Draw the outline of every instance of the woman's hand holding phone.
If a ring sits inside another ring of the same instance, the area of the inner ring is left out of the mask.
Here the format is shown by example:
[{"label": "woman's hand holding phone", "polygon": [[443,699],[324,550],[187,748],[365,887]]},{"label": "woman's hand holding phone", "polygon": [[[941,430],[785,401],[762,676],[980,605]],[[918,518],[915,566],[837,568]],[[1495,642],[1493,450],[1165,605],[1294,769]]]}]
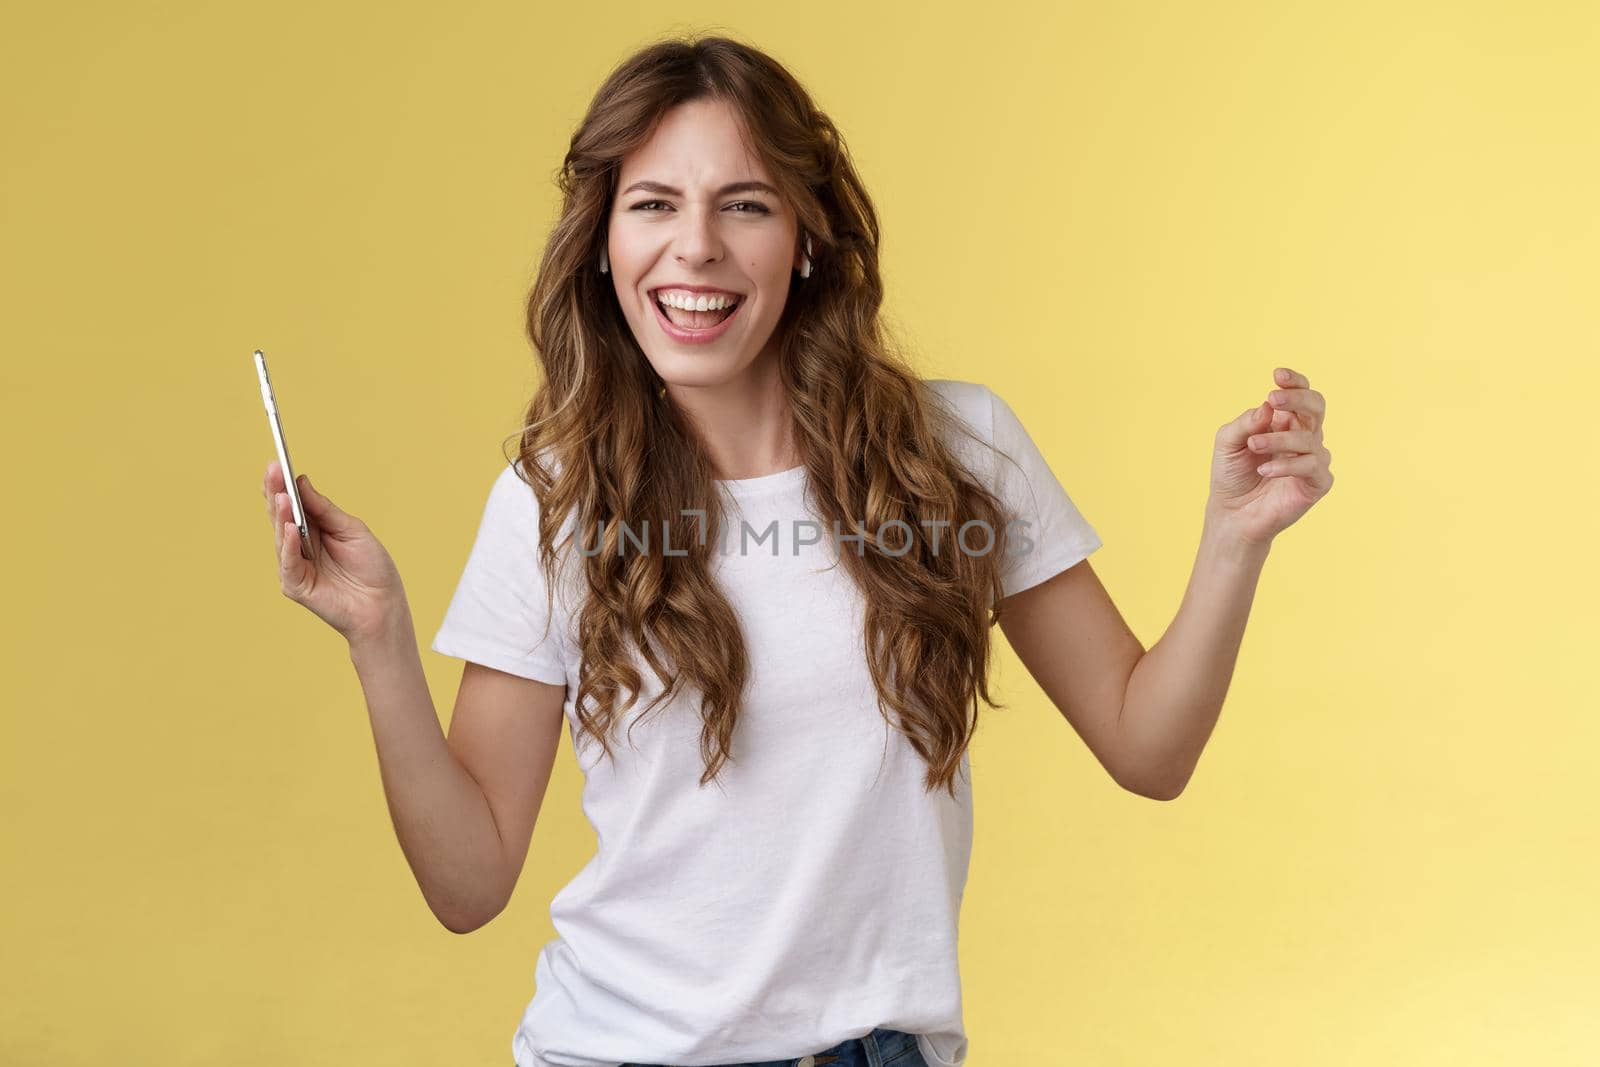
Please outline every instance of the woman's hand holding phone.
[{"label": "woman's hand holding phone", "polygon": [[303,473],[295,480],[307,515],[314,559],[302,558],[299,535],[279,461],[274,459],[267,465],[262,491],[273,526],[281,589],[284,595],[309,609],[353,644],[392,633],[408,612],[402,581],[391,556],[363,522],[338,507],[314,487]]}]

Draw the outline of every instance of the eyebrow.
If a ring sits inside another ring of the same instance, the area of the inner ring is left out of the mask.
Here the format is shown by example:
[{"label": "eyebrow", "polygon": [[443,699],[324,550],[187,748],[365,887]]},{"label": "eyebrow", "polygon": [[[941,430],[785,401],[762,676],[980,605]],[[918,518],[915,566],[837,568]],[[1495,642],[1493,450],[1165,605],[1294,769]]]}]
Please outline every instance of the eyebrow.
[{"label": "eyebrow", "polygon": [[[744,181],[726,184],[715,194],[719,197],[743,192],[763,192],[776,197],[781,196],[776,189],[764,182],[758,181]],[[646,180],[641,180],[629,186],[621,195],[626,195],[635,191],[649,192],[663,195],[682,196],[682,191],[664,183]]]}]

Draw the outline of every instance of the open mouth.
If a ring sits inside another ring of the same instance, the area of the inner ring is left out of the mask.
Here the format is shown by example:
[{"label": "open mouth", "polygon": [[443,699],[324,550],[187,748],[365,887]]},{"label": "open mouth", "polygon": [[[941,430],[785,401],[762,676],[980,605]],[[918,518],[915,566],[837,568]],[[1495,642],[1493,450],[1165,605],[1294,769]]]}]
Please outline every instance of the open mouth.
[{"label": "open mouth", "polygon": [[747,300],[743,295],[736,296],[730,305],[719,310],[691,311],[664,304],[653,291],[650,295],[658,320],[665,332],[676,339],[686,341],[702,341],[711,340],[722,333]]}]

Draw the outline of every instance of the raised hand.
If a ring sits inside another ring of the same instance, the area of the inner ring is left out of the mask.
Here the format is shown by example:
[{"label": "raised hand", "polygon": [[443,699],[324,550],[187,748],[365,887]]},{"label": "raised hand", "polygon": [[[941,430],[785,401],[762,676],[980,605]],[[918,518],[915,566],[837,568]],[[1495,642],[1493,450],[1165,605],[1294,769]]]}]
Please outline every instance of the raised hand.
[{"label": "raised hand", "polygon": [[1322,441],[1327,402],[1305,376],[1288,368],[1276,368],[1275,380],[1279,388],[1269,392],[1265,403],[1248,410],[1217,431],[1207,512],[1208,522],[1220,531],[1244,543],[1267,545],[1329,491],[1334,479],[1330,469],[1331,453]]},{"label": "raised hand", "polygon": [[311,539],[313,559],[303,559],[281,466],[275,458],[267,465],[262,491],[273,526],[280,584],[283,594],[304,606],[352,642],[390,632],[407,611],[403,582],[388,552],[361,520],[346,512],[313,487],[305,473],[296,477]]}]

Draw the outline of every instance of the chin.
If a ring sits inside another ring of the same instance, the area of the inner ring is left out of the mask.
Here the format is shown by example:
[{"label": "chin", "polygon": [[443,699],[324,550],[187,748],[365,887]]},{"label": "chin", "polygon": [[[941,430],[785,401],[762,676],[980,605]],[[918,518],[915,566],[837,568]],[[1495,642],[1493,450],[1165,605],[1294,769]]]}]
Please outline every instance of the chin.
[{"label": "chin", "polygon": [[734,379],[749,366],[750,360],[708,354],[703,357],[676,353],[650,357],[651,366],[668,385],[686,387],[705,387],[722,385]]}]

